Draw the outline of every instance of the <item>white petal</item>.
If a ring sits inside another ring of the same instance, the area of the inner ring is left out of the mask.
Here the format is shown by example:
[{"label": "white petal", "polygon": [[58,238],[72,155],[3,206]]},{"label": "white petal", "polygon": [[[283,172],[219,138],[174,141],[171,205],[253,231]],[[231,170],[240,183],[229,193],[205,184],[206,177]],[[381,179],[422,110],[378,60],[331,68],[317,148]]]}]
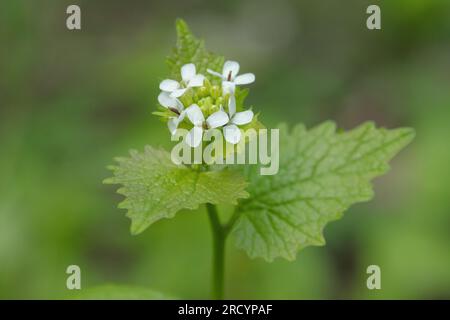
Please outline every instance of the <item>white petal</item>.
[{"label": "white petal", "polygon": [[252,120],[254,115],[252,111],[250,110],[246,110],[248,111],[239,112],[234,115],[231,121],[233,124],[240,125],[244,125],[250,123]]},{"label": "white petal", "polygon": [[193,104],[185,110],[186,115],[194,126],[202,126],[202,125],[204,121],[205,120],[202,112],[198,105],[194,104]]},{"label": "white petal", "polygon": [[202,76],[204,75],[198,74],[191,78],[189,82],[188,81],[188,86],[193,87],[198,87],[203,85],[204,79],[206,77]]},{"label": "white petal", "polygon": [[176,98],[180,97],[186,92],[187,88],[180,88],[182,89],[177,89],[173,91],[170,95],[172,97]]},{"label": "white petal", "polygon": [[223,81],[222,83],[222,87],[223,95],[229,94],[233,95],[235,90],[235,86],[234,82],[227,81]]},{"label": "white petal", "polygon": [[227,80],[230,81],[234,80],[234,77],[238,74],[239,70],[240,67],[238,62],[234,61],[227,61],[224,63],[222,76]]},{"label": "white petal", "polygon": [[169,93],[167,92],[161,92],[158,97],[158,101],[162,106],[167,108],[172,107],[177,107],[177,99],[171,97]]},{"label": "white petal", "polygon": [[179,82],[170,79],[166,79],[161,82],[159,87],[162,91],[171,92],[179,88],[180,86]]},{"label": "white petal", "polygon": [[222,74],[221,74],[210,69],[207,69],[207,72],[215,76],[219,76],[217,77],[223,78]]},{"label": "white petal", "polygon": [[173,135],[176,131],[179,123],[178,118],[177,118],[174,117],[169,119],[167,124],[170,132]]},{"label": "white petal", "polygon": [[186,64],[181,67],[181,74],[182,78],[184,81],[188,81],[193,78],[196,74],[196,68],[194,64],[192,63],[188,63],[190,64]]},{"label": "white petal", "polygon": [[200,127],[194,126],[185,137],[186,143],[190,146],[195,148],[196,147],[200,144],[202,139],[203,129]]},{"label": "white petal", "polygon": [[161,92],[158,97],[158,101],[163,107],[168,108],[174,108],[181,112],[182,110],[183,112],[184,107],[180,100],[176,98],[174,98],[167,92]]},{"label": "white petal", "polygon": [[253,83],[255,80],[255,75],[252,73],[247,73],[237,76],[234,80],[234,81],[236,85],[243,85]]},{"label": "white petal", "polygon": [[220,110],[212,114],[208,117],[206,121],[210,129],[220,127],[228,123],[229,122],[229,118],[227,114],[227,113],[222,110]]},{"label": "white petal", "polygon": [[182,122],[184,119],[186,115],[186,113],[184,109],[182,112],[181,110],[181,112],[177,119],[178,124]]},{"label": "white petal", "polygon": [[184,106],[180,100],[175,98],[175,99],[177,103],[177,108],[181,113],[184,109]]},{"label": "white petal", "polygon": [[241,137],[241,132],[237,126],[233,124],[227,126],[223,128],[224,134],[224,136],[226,141],[232,144],[235,144],[239,142]]},{"label": "white petal", "polygon": [[230,117],[233,117],[236,111],[236,100],[234,95],[233,95],[229,97],[228,109]]}]

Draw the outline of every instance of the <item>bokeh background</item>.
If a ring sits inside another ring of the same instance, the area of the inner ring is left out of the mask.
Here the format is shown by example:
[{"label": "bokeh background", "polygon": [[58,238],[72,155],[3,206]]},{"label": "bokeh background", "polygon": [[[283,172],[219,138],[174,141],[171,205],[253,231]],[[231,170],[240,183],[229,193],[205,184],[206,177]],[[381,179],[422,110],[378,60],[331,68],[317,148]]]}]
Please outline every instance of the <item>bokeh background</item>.
[{"label": "bokeh background", "polygon": [[[155,109],[159,82],[169,73],[163,61],[175,43],[174,20],[183,17],[198,36],[205,39],[209,49],[241,62],[243,72],[255,72],[256,78],[247,101],[261,112],[261,120],[269,127],[283,121],[293,124],[300,122],[312,126],[327,119],[335,119],[340,127],[350,129],[366,119],[385,127],[411,126],[417,130],[416,140],[392,161],[392,171],[375,181],[376,197],[372,202],[352,206],[343,219],[326,226],[326,247],[309,247],[299,253],[296,262],[251,260],[228,241],[226,269],[226,297],[233,298],[310,299],[315,298],[373,299],[450,298],[450,147],[450,1],[428,0],[271,1],[267,0],[194,1],[17,0],[0,2],[0,298],[45,299],[67,297],[65,267],[75,263],[82,268],[82,288],[108,283],[140,285],[181,298],[209,298],[210,287],[211,235],[205,210],[180,212],[175,219],[160,221],[139,236],[131,236],[125,212],[115,207],[122,197],[115,194],[115,187],[101,184],[110,174],[106,168],[114,156],[126,155],[130,148],[142,149],[145,144],[167,146],[169,137],[166,126],[150,113]],[[77,3],[82,9],[82,31],[68,31],[65,26],[66,6]],[[382,31],[369,31],[365,25],[368,4],[380,4],[382,12]],[[366,287],[366,267],[371,264],[380,265],[382,273],[382,290],[369,291]]]}]

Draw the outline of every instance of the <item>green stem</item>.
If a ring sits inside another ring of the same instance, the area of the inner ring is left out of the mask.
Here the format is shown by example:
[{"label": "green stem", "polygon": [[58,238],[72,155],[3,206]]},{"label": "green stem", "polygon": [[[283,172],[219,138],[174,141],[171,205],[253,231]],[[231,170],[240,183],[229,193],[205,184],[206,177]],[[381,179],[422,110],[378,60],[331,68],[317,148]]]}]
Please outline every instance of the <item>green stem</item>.
[{"label": "green stem", "polygon": [[212,295],[214,299],[221,300],[224,298],[224,293],[225,249],[226,240],[235,223],[240,213],[236,209],[232,216],[226,224],[222,224],[220,221],[216,206],[210,203],[206,203],[207,210],[212,230],[213,238],[213,276]]},{"label": "green stem", "polygon": [[221,223],[218,214],[217,210],[215,206],[207,202],[206,206],[213,234],[213,279],[212,294],[214,299],[220,300],[224,298],[224,273],[225,251],[225,245],[227,233],[224,227]]},{"label": "green stem", "polygon": [[228,235],[231,231],[234,226],[234,225],[239,217],[240,213],[236,208],[233,213],[232,215],[226,224],[223,228],[224,228],[225,236],[229,236]]}]

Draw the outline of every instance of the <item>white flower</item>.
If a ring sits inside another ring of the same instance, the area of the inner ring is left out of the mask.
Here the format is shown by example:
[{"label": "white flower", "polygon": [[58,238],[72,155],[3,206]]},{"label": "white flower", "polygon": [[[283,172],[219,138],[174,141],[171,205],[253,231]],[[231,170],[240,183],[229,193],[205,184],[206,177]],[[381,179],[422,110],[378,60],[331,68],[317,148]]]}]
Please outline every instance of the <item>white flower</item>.
[{"label": "white flower", "polygon": [[183,111],[184,107],[180,100],[176,98],[171,96],[170,93],[166,92],[161,92],[158,97],[158,102],[164,107],[176,113]]},{"label": "white flower", "polygon": [[243,85],[253,83],[255,80],[255,76],[253,73],[249,73],[238,75],[239,69],[240,67],[238,62],[234,61],[226,61],[223,66],[222,74],[209,69],[206,70],[211,74],[222,78],[222,87],[224,96],[226,93],[234,94],[236,84],[237,85]]},{"label": "white flower", "polygon": [[204,128],[212,129],[220,127],[224,125],[229,122],[228,115],[223,110],[222,108],[218,111],[212,114],[205,120],[204,116],[199,106],[195,104],[193,104],[185,110],[186,115],[190,121],[194,126],[185,137],[185,140],[188,145],[195,148],[200,145],[203,135]]},{"label": "white flower", "polygon": [[[226,125],[223,129],[225,140],[231,144],[235,144],[239,142],[241,137],[241,132],[238,126],[247,124],[251,122],[254,115],[252,111],[250,110],[245,111],[236,113],[236,101],[234,96],[231,96],[229,102],[229,115],[221,109],[208,117],[206,121],[208,128],[215,128],[220,127]],[[191,120],[195,127],[196,124]]]},{"label": "white flower", "polygon": [[223,128],[224,136],[226,141],[232,144],[237,144],[240,140],[241,136],[241,132],[238,126],[247,124],[251,122],[254,115],[252,111],[248,110],[236,113],[236,101],[234,96],[230,96],[228,110],[229,108],[229,117],[230,119],[227,125]]},{"label": "white flower", "polygon": [[183,112],[181,112],[179,116],[175,117],[170,117],[167,124],[170,132],[172,135],[172,137],[175,133],[177,129],[179,124],[184,120],[186,114],[184,110]]},{"label": "white flower", "polygon": [[173,135],[178,127],[179,123],[181,123],[185,116],[185,112],[184,107],[180,100],[171,96],[168,92],[161,92],[158,97],[158,101],[163,107],[167,108],[176,114],[177,116],[170,117],[168,121],[168,127],[171,134]]},{"label": "white flower", "polygon": [[204,80],[204,76],[196,73],[196,68],[194,64],[190,63],[191,64],[186,64],[181,67],[181,73],[182,79],[181,83],[175,80],[170,79],[166,79],[161,82],[159,88],[164,92],[170,93],[171,97],[177,98],[181,96],[191,87],[198,87],[203,85]]}]

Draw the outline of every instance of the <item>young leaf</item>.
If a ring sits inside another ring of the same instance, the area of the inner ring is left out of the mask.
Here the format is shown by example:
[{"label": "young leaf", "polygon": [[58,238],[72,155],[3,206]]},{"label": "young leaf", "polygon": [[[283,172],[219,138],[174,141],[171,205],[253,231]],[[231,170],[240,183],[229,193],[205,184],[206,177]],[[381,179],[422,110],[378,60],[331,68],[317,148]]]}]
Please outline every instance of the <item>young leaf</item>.
[{"label": "young leaf", "polygon": [[99,286],[81,290],[81,292],[71,296],[71,299],[80,300],[164,300],[173,299],[173,298],[161,293],[148,288],[143,287],[109,284]]},{"label": "young leaf", "polygon": [[179,19],[176,21],[177,39],[177,44],[173,51],[172,55],[167,58],[167,63],[171,71],[173,77],[180,81],[180,70],[183,65],[189,63],[194,63],[197,69],[197,73],[200,73],[208,77],[207,68],[211,69],[215,71],[221,72],[224,61],[224,58],[209,52],[205,49],[204,41],[196,38],[191,32],[188,26],[184,20]]},{"label": "young leaf", "polygon": [[326,122],[308,131],[301,125],[296,126],[290,134],[286,126],[280,127],[280,166],[278,174],[271,176],[261,176],[257,167],[248,167],[249,185],[248,190],[251,197],[241,202],[238,209],[241,213],[233,230],[237,246],[243,249],[252,257],[262,257],[270,262],[278,256],[291,260],[295,259],[297,251],[309,245],[325,245],[322,230],[328,222],[341,218],[344,211],[354,203],[371,200],[373,193],[371,179],[385,173],[389,168],[387,162],[414,138],[414,130],[406,128],[392,130],[378,129],[371,123],[366,123],[348,132],[336,133],[336,125],[331,122]]},{"label": "young leaf", "polygon": [[246,198],[249,194],[244,190],[247,184],[240,173],[226,169],[219,171],[197,171],[182,165],[176,165],[171,161],[170,154],[166,151],[147,146],[144,152],[130,151],[131,158],[117,158],[118,165],[109,167],[114,172],[114,177],[105,180],[104,183],[124,185],[117,191],[127,198],[119,204],[120,208],[128,209],[127,216],[132,219],[131,234],[138,234],[145,230],[148,226],[162,218],[172,218],[180,209],[195,209],[202,203],[223,204],[236,204],[238,198]]}]

